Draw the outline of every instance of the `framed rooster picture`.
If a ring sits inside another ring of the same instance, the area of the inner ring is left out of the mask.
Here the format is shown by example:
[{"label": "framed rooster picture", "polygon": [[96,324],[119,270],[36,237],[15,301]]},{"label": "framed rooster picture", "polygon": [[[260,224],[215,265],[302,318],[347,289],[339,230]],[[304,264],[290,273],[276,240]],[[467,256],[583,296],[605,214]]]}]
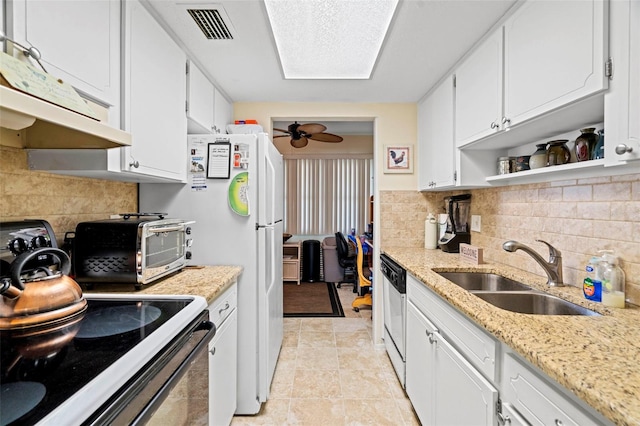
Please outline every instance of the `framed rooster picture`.
[{"label": "framed rooster picture", "polygon": [[413,173],[413,145],[384,145],[385,158],[384,173]]}]

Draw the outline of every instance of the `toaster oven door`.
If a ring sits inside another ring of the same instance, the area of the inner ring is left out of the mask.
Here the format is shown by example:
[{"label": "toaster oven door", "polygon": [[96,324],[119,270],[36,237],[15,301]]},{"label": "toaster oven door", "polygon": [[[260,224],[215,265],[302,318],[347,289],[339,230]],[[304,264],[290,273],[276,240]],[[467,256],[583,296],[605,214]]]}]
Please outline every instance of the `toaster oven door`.
[{"label": "toaster oven door", "polygon": [[139,283],[144,284],[181,269],[186,265],[187,257],[187,250],[192,240],[189,238],[190,230],[187,223],[183,222],[175,223],[152,223],[144,224],[141,239],[141,248],[138,261],[139,269]]}]

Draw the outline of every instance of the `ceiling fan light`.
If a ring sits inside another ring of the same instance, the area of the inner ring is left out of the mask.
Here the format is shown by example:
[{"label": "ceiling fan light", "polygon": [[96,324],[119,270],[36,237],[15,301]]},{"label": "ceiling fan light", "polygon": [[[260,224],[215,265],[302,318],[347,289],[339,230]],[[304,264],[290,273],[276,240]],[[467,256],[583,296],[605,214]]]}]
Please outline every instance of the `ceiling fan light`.
[{"label": "ceiling fan light", "polygon": [[284,75],[288,79],[368,79],[369,80],[399,0],[264,0]]}]

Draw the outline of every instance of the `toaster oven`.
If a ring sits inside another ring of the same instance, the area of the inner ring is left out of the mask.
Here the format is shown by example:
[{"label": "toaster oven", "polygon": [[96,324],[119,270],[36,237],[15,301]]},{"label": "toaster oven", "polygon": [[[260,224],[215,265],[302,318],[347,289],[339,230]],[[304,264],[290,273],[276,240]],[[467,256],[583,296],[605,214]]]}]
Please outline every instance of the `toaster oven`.
[{"label": "toaster oven", "polygon": [[183,269],[191,257],[190,248],[192,244],[190,225],[195,222],[178,219],[164,218],[164,214],[139,214],[121,214],[122,218],[78,223],[76,228],[73,249],[73,262],[76,281],[84,284],[111,283],[134,284],[137,289],[158,279]]}]

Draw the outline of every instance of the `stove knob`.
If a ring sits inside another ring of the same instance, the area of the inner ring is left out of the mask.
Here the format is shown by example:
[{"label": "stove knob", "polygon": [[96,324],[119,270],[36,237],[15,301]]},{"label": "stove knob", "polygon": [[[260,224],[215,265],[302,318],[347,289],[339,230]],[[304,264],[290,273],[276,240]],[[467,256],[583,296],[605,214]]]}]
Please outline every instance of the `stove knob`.
[{"label": "stove knob", "polygon": [[187,235],[191,235],[191,227],[187,227],[185,230],[185,232]]},{"label": "stove knob", "polygon": [[192,253],[189,251],[188,250],[185,254],[185,258],[188,260],[192,258]]}]

